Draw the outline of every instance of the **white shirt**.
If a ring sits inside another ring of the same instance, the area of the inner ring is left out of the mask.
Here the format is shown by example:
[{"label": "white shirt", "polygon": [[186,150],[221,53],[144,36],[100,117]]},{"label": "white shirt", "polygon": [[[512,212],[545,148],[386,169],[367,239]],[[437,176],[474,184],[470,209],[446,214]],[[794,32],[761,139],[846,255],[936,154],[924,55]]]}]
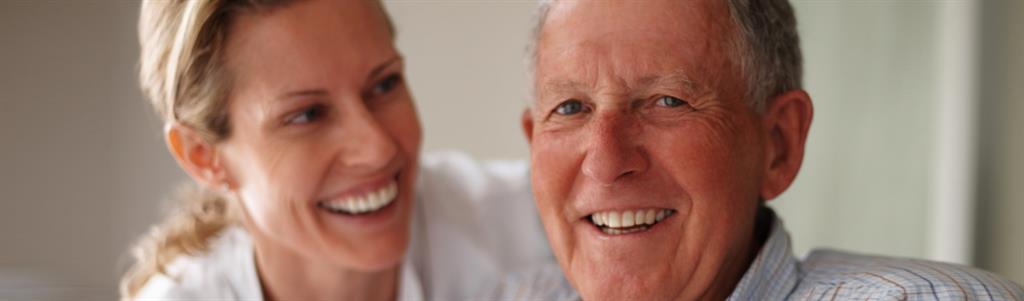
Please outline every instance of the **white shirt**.
[{"label": "white shirt", "polygon": [[[167,268],[168,274],[159,274],[152,277],[136,296],[135,300],[236,300],[263,301],[261,285],[256,271],[251,239],[245,230],[237,226],[224,229],[216,238],[212,239],[209,251],[201,256],[183,256],[177,259]],[[406,301],[424,301],[416,274],[413,270],[404,265],[401,269],[401,281],[397,300]]]},{"label": "white shirt", "polygon": [[[506,273],[522,272],[524,268],[554,263],[530,191],[528,164],[523,161],[500,161],[479,163],[460,153],[436,153],[422,156],[410,233],[411,239],[401,270],[398,299],[402,301],[479,299],[501,280]],[[152,277],[136,296],[135,300],[264,300],[256,271],[251,239],[244,229],[232,226],[210,241],[210,250],[199,256],[180,256],[167,269],[169,275],[159,274]]]},{"label": "white shirt", "polygon": [[556,262],[549,248],[543,226],[537,213],[530,188],[529,165],[524,161],[493,161],[480,164],[461,153],[438,153],[421,158],[421,175],[417,190],[416,215],[413,219],[409,252],[412,265],[420,277],[427,300],[477,300],[499,283],[506,273],[524,271],[537,264],[552,264]]}]

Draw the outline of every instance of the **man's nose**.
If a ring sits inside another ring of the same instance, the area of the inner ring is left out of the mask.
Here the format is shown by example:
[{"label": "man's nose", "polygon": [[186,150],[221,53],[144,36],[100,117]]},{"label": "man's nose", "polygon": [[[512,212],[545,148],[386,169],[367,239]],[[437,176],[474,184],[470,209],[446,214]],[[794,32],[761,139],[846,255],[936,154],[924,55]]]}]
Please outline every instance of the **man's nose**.
[{"label": "man's nose", "polygon": [[610,185],[619,180],[646,171],[649,164],[646,152],[641,143],[639,126],[631,116],[622,112],[600,112],[588,127],[586,134],[587,148],[585,158],[582,164],[582,172],[588,177],[603,185]]}]

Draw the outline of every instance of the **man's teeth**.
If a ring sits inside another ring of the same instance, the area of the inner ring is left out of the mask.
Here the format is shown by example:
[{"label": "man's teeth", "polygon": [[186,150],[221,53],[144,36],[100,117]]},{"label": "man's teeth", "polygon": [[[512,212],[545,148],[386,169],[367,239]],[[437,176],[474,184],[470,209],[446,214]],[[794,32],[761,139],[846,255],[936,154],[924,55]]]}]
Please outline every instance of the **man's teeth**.
[{"label": "man's teeth", "polygon": [[[673,209],[643,209],[639,210],[617,211],[610,211],[600,212],[592,214],[590,218],[591,222],[599,227],[608,234],[618,234],[629,233],[642,230],[646,230],[647,227],[653,225],[674,213]],[[636,228],[634,229],[626,229],[628,228]]]},{"label": "man's teeth", "polygon": [[351,196],[341,199],[325,201],[319,202],[320,207],[324,208],[330,211],[354,214],[369,213],[380,209],[386,206],[395,200],[398,192],[397,183],[392,181],[375,191],[369,192],[362,195]]}]

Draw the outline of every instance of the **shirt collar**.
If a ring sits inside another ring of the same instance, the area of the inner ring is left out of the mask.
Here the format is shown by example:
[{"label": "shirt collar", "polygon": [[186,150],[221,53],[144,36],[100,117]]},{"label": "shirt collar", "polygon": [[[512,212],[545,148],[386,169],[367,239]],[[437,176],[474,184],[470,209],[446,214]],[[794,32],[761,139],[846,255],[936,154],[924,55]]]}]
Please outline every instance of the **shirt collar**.
[{"label": "shirt collar", "polygon": [[772,212],[771,232],[758,254],[730,296],[727,300],[784,300],[795,289],[799,279],[798,262],[793,255],[789,236],[781,220]]},{"label": "shirt collar", "polygon": [[397,300],[402,301],[421,301],[425,300],[424,293],[421,285],[414,269],[406,257],[406,259],[402,264],[400,268],[400,273],[401,273],[399,285],[399,292]]}]

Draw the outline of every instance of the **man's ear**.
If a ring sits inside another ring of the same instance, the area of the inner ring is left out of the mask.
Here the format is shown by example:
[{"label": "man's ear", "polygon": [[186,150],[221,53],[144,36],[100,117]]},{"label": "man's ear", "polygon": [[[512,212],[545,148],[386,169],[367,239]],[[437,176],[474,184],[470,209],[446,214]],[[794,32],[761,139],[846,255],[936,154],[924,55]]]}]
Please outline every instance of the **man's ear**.
[{"label": "man's ear", "polygon": [[528,144],[532,144],[532,139],[533,129],[534,123],[531,109],[528,108],[523,111],[521,118],[521,123],[522,129],[527,140]]},{"label": "man's ear", "polygon": [[764,128],[766,132],[766,175],[760,192],[762,199],[767,200],[773,199],[784,192],[793,182],[801,166],[805,151],[805,144],[808,136],[809,128],[813,118],[813,106],[810,96],[803,90],[792,90],[771,98],[763,115]]},{"label": "man's ear", "polygon": [[165,139],[169,150],[178,163],[192,179],[208,188],[214,189],[231,188],[227,172],[214,145],[205,139],[197,132],[191,128],[176,122],[173,122],[165,126]]}]

